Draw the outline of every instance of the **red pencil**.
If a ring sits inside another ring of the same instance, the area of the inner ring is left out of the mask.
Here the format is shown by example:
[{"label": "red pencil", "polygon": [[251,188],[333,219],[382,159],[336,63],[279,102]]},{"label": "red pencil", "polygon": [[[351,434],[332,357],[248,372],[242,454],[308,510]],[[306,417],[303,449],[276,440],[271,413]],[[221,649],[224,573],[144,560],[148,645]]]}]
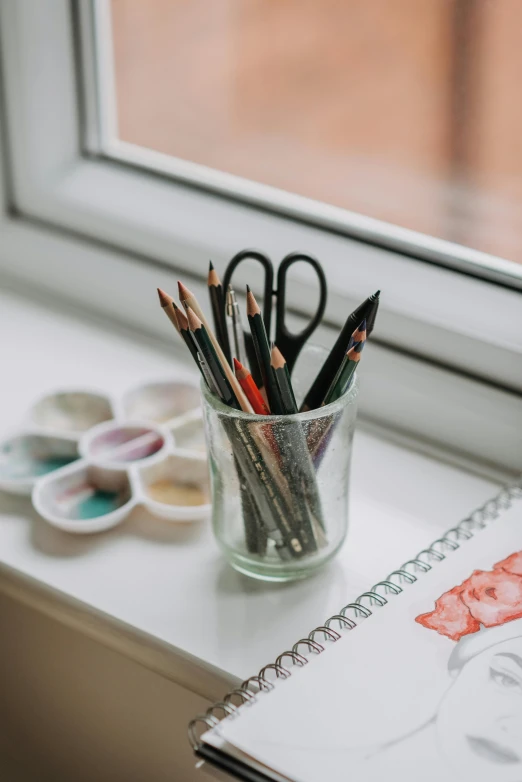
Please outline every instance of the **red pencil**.
[{"label": "red pencil", "polygon": [[256,414],[265,415],[271,414],[250,372],[234,356],[234,367],[237,379]]}]

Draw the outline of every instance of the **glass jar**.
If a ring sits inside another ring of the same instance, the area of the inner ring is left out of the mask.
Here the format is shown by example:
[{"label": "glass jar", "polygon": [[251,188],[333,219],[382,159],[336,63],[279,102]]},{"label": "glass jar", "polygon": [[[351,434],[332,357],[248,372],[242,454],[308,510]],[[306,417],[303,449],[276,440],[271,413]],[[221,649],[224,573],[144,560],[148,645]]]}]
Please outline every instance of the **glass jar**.
[{"label": "glass jar", "polygon": [[[230,564],[237,570],[258,579],[273,581],[287,581],[304,578],[332,559],[342,544],[347,533],[350,465],[357,409],[358,382],[356,376],[345,396],[328,405],[308,412],[283,416],[259,416],[235,410],[225,405],[202,383],[203,406],[209,455],[213,528],[216,539]],[[300,384],[293,380],[297,398]],[[316,371],[323,361],[313,363]]]}]

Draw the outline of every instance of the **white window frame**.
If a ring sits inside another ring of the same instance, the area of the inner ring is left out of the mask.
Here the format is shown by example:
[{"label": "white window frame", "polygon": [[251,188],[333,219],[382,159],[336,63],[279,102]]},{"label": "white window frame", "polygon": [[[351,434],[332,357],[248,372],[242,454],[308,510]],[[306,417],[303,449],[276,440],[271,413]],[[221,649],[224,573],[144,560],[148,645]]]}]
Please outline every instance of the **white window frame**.
[{"label": "white window frame", "polygon": [[[150,303],[155,285],[173,288],[178,271],[194,288],[203,290],[209,256],[221,266],[239,249],[251,245],[265,250],[275,261],[294,249],[305,249],[322,259],[330,285],[328,323],[337,329],[357,303],[378,287],[383,290],[378,328],[365,358],[365,390],[360,400],[365,418],[506,469],[520,470],[522,449],[522,266],[260,185],[105,138],[99,143],[99,128],[93,125],[96,57],[89,27],[92,21],[92,0],[0,0],[0,21],[5,119],[3,132],[3,212],[0,225],[0,270],[8,277],[104,313],[165,339],[165,325]],[[296,313],[307,315],[314,295],[303,278],[290,302]],[[77,80],[78,19],[82,27],[83,88]],[[89,122],[82,124],[81,101],[87,103]],[[124,294],[115,300],[115,280]],[[82,149],[82,134],[90,153]]]}]

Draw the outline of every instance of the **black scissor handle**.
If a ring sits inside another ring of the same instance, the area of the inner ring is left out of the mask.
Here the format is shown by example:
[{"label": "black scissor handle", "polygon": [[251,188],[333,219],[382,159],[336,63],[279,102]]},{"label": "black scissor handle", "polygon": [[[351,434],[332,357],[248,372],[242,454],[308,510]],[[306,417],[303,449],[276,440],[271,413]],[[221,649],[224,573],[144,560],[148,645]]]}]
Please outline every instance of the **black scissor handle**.
[{"label": "black scissor handle", "polygon": [[274,272],[273,265],[268,256],[259,250],[251,249],[246,249],[237,253],[229,262],[226,269],[223,281],[223,288],[225,296],[232,278],[234,271],[241,262],[247,259],[255,260],[263,266],[265,273],[263,311],[263,318],[267,334],[270,335],[272,308],[272,301],[274,277]]},{"label": "black scissor handle", "polygon": [[[275,342],[286,360],[290,373],[302,348],[309,337],[315,331],[321,320],[325,310],[327,298],[327,285],[325,275],[321,265],[316,259],[306,253],[294,252],[287,255],[282,261],[279,267],[277,277],[276,327]],[[297,334],[290,332],[285,325],[286,279],[289,267],[293,264],[301,261],[310,264],[315,271],[319,282],[319,300],[317,310],[307,326]]]}]

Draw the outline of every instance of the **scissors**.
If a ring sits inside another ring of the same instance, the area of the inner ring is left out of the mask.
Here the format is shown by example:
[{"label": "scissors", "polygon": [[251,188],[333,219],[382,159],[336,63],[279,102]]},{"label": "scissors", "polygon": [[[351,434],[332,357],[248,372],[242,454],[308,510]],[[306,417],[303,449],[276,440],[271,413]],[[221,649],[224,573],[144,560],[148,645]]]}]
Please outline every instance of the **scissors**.
[{"label": "scissors", "polygon": [[[274,289],[274,267],[269,257],[262,252],[252,249],[247,249],[237,253],[231,260],[226,269],[223,282],[224,291],[228,290],[234,272],[242,261],[249,259],[257,261],[264,267],[264,288],[263,319],[269,340],[271,335],[272,309],[272,297],[276,298],[275,343],[285,358],[288,369],[291,373],[298,356],[304,345],[319,324],[324,313],[327,299],[327,285],[324,272],[319,262],[311,256],[300,252],[293,252],[287,255],[280,263],[277,274],[277,289]],[[299,261],[307,263],[314,269],[319,282],[319,302],[316,312],[306,327],[300,332],[296,334],[289,331],[285,323],[286,279],[290,266]],[[246,347],[250,359],[251,367],[256,367],[256,362],[252,360],[253,342],[250,334],[245,334]]]}]

